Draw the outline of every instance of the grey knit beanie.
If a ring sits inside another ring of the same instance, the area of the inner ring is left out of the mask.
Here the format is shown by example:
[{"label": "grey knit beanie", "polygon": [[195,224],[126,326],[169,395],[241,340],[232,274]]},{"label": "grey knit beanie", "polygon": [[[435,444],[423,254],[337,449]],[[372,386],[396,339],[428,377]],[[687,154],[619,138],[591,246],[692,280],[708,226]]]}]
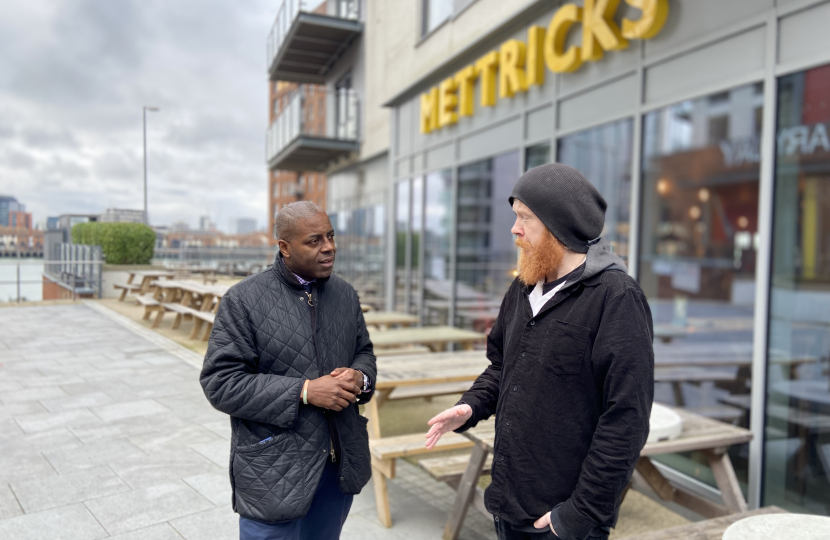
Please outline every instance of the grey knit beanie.
[{"label": "grey knit beanie", "polygon": [[589,246],[597,242],[604,226],[606,202],[593,185],[579,171],[567,166],[555,163],[538,166],[522,175],[515,186],[509,199],[512,208],[515,199],[521,200],[539,218],[557,239],[574,252],[587,253]]}]

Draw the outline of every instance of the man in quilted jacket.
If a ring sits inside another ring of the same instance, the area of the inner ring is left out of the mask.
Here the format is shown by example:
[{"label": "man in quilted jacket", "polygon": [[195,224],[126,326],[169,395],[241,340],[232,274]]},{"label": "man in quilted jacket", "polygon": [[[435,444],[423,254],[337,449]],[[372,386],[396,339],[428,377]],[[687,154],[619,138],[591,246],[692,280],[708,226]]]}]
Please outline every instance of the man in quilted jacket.
[{"label": "man in quilted jacket", "polygon": [[240,516],[240,540],[337,540],[354,497],[369,481],[371,469],[366,419],[359,415],[357,405],[371,399],[376,371],[374,354],[355,289],[332,273],[336,250],[333,229],[327,215],[311,202],[303,201],[284,206],[277,215],[276,228],[280,251],[272,267],[233,286],[220,302],[200,379],[207,398],[215,408],[230,415],[232,431],[229,463],[233,508]]},{"label": "man in quilted jacket", "polygon": [[431,419],[427,442],[430,447],[448,430],[464,430],[495,414],[496,420],[491,483],[485,494],[485,506],[492,515],[499,540],[531,540],[559,537],[564,540],[606,539],[617,518],[620,502],[647,438],[653,394],[653,329],[648,303],[636,281],[627,275],[623,261],[598,240],[604,226],[606,203],[596,189],[576,170],[558,163],[533,168],[519,179],[508,201],[517,217],[512,229],[519,247],[518,276],[506,294],[487,342],[487,356],[491,363],[457,405]]}]

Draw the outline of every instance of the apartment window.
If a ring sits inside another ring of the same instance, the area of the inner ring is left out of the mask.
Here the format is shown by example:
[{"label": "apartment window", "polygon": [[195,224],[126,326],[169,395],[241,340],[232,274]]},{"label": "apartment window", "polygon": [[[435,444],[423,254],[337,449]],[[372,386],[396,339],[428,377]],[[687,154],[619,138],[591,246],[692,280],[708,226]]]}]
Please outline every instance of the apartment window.
[{"label": "apartment window", "polygon": [[450,18],[453,12],[454,0],[423,0],[422,25],[422,30],[421,35],[426,36],[445,21]]}]

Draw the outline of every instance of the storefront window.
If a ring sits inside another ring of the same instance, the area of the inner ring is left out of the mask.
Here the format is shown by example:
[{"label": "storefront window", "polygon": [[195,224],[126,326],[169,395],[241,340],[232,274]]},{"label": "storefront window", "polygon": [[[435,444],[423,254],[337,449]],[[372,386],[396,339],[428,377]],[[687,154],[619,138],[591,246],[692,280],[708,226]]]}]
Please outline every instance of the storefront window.
[{"label": "storefront window", "polygon": [[395,217],[395,251],[396,255],[395,272],[395,310],[401,312],[407,312],[410,292],[410,252],[409,245],[411,240],[409,234],[410,199],[411,181],[405,180],[396,184],[395,193],[396,212]]},{"label": "storefront window", "polygon": [[602,236],[609,241],[615,253],[627,261],[631,202],[631,146],[633,123],[632,119],[625,119],[564,137],[558,140],[557,162],[577,169],[596,187],[608,204]]},{"label": "storefront window", "polygon": [[425,36],[444,22],[453,14],[453,4],[454,0],[422,0],[423,12],[422,18],[423,22],[422,29],[422,36]]},{"label": "storefront window", "polygon": [[525,171],[551,162],[551,147],[550,143],[544,143],[539,145],[528,147],[525,151]]},{"label": "storefront window", "polygon": [[763,505],[779,505],[789,511],[830,514],[830,311],[830,219],[822,216],[830,216],[830,65],[780,78],[778,85],[778,102],[773,241],[769,331]]},{"label": "storefront window", "polygon": [[458,226],[456,312],[456,325],[484,330],[492,325],[502,298],[515,276],[517,253],[511,229],[516,217],[507,201],[519,176],[519,152],[511,152],[458,168]]},{"label": "storefront window", "polygon": [[[728,422],[748,427],[751,362],[752,356],[758,209],[761,115],[756,113],[764,101],[760,85],[749,85],[708,97],[686,101],[647,114],[644,118],[643,145],[642,227],[639,260],[639,281],[649,301],[655,324],[655,400]],[[707,483],[715,484],[706,459],[698,454],[670,454],[657,459]],[[740,481],[747,483],[747,445],[731,447],[730,455]]]},{"label": "storefront window", "polygon": [[410,234],[410,285],[411,289],[409,301],[408,313],[420,316],[421,312],[422,284],[424,269],[421,264],[423,247],[424,201],[424,177],[417,177],[412,180]]},{"label": "storefront window", "polygon": [[424,286],[425,324],[448,324],[448,314],[451,284],[450,279],[450,234],[452,222],[452,176],[450,170],[429,173],[426,177],[424,235],[425,251]]}]

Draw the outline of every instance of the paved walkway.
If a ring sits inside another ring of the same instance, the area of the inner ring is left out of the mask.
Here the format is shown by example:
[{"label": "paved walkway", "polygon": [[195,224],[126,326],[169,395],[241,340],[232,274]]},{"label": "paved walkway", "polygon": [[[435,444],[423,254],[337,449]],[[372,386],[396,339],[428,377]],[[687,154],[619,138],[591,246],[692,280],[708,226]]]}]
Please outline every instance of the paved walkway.
[{"label": "paved walkway", "polygon": [[[122,540],[205,540],[238,538],[237,517],[231,510],[228,467],[229,423],[225,415],[209,407],[197,379],[201,358],[180,346],[94,304],[0,308],[0,538],[20,540],[88,540],[113,537]],[[343,539],[429,540],[440,538],[453,492],[412,465],[400,464],[399,478],[389,484],[395,527],[386,530],[377,522],[371,484],[357,497],[344,531]],[[461,537],[467,540],[494,539],[488,518],[471,513]]]}]

